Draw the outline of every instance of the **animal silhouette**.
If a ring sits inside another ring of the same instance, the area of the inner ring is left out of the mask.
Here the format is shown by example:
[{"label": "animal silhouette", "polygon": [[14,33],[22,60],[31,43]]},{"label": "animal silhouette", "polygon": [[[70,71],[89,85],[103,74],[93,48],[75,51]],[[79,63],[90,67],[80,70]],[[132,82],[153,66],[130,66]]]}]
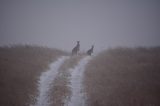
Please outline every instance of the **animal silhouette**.
[{"label": "animal silhouette", "polygon": [[80,49],[80,41],[77,41],[77,45],[72,49],[72,55],[77,55]]},{"label": "animal silhouette", "polygon": [[90,57],[93,52],[94,46],[93,44],[90,50],[89,48],[88,52],[87,50],[87,55],[90,55]]}]

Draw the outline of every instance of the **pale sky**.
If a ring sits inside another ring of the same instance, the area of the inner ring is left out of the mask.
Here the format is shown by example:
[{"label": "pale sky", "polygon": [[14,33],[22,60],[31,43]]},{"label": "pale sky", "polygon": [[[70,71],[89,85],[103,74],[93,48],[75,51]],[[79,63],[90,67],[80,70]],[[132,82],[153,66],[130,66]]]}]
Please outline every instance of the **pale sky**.
[{"label": "pale sky", "polygon": [[93,43],[95,46],[95,51],[100,51],[104,49],[109,47],[124,46],[134,47],[135,46],[160,46],[160,0],[0,0],[0,45],[17,44],[36,44],[42,46],[46,46],[50,47],[57,48],[69,51],[75,46],[77,40],[79,40],[81,45],[81,50],[84,51],[91,47]]}]

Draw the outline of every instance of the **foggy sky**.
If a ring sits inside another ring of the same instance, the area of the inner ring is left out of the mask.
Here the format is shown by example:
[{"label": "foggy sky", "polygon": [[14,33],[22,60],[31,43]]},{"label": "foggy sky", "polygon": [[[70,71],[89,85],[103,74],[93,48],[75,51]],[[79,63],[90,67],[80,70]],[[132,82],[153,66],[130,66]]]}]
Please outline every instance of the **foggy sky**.
[{"label": "foggy sky", "polygon": [[93,43],[95,46],[95,50],[99,51],[109,47],[122,46],[127,46],[131,47],[138,46],[153,46],[160,45],[160,2],[157,0],[94,0],[24,0],[0,0],[0,45],[17,44],[34,44],[51,47],[54,47],[69,51],[75,46],[77,40],[79,40],[81,44],[81,50],[83,51],[89,49]]}]

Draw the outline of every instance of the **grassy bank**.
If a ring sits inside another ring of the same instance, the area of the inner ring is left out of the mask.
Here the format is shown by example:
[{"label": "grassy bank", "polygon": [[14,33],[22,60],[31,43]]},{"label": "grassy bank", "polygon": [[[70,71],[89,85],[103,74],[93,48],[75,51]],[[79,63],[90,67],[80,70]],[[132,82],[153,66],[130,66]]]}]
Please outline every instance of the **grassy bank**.
[{"label": "grassy bank", "polygon": [[31,46],[12,46],[10,47],[0,47],[0,105],[3,106],[23,106],[27,105],[28,106],[30,103],[33,95],[36,93],[37,89],[37,81],[41,72],[47,70],[48,68],[49,63],[56,60],[57,57],[63,55],[67,55],[64,52],[56,49],[47,48],[43,47]]},{"label": "grassy bank", "polygon": [[110,49],[103,52],[93,58],[90,62],[86,68],[85,77],[85,87],[87,92],[88,98],[88,105],[91,106],[160,106],[160,100],[159,102],[160,94],[160,47],[157,47],[153,48],[120,48]]}]

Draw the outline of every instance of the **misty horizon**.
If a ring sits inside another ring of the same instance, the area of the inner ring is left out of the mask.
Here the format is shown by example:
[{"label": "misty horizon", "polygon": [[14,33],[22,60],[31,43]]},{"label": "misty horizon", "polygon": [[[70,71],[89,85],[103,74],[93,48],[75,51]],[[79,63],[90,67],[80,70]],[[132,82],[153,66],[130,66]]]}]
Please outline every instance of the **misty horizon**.
[{"label": "misty horizon", "polygon": [[52,1],[48,0],[44,1],[34,0],[35,1],[29,0],[25,1],[15,0],[16,1],[8,0],[1,0],[0,5],[1,9],[0,10],[1,17],[0,22],[0,46],[4,45],[15,44],[33,44],[55,48],[70,51],[76,45],[76,41],[80,41],[81,47],[81,51],[85,51],[91,47],[91,45],[95,45],[95,51],[100,51],[110,47],[123,46],[131,47],[142,46],[148,46],[146,47],[155,46],[160,46],[160,11],[160,2],[156,0],[141,0],[137,1],[129,0],[128,1],[122,0],[112,1],[112,2],[108,0],[104,1],[73,1],[69,0],[65,1],[60,1],[54,0]]}]

